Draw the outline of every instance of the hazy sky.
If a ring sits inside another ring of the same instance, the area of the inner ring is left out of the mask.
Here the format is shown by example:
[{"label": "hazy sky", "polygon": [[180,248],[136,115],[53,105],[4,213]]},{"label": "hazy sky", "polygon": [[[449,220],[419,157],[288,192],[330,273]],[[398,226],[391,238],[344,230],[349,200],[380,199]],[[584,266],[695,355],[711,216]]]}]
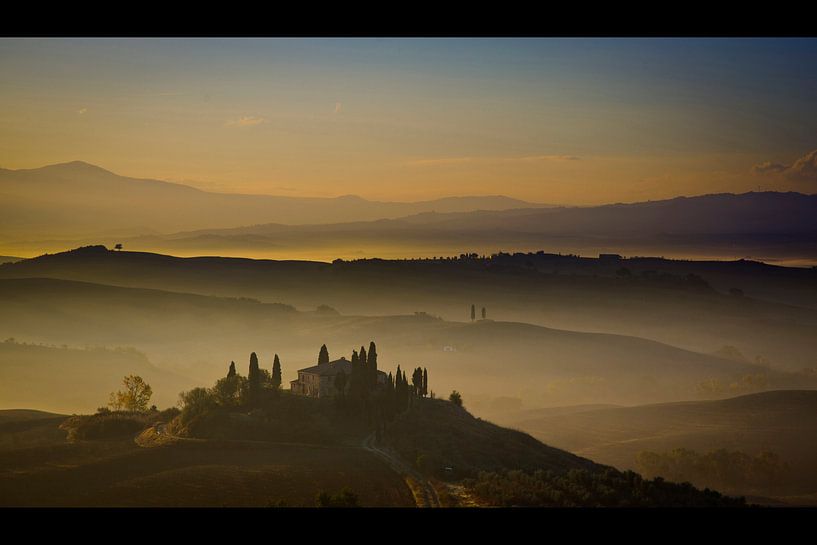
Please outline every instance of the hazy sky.
[{"label": "hazy sky", "polygon": [[651,199],[713,192],[770,189],[816,192],[817,167],[817,131],[817,40],[647,39],[1,39],[0,50],[0,167],[27,168],[81,159],[124,175],[179,181],[208,190],[311,196],[354,194],[380,200],[414,200],[464,194],[504,194],[533,201],[583,204]]}]

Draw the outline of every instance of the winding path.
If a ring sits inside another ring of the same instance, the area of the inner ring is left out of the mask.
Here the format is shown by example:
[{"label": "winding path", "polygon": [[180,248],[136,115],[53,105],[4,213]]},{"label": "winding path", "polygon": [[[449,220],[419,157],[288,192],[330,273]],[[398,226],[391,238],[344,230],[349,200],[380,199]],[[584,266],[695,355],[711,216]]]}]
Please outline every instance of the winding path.
[{"label": "winding path", "polygon": [[[413,494],[417,507],[426,507],[437,508],[441,506],[437,492],[433,485],[422,475],[400,459],[399,456],[390,449],[375,445],[375,433],[372,433],[363,440],[361,447],[379,457],[386,462],[389,467],[403,477]],[[408,482],[410,477],[412,482]]]}]

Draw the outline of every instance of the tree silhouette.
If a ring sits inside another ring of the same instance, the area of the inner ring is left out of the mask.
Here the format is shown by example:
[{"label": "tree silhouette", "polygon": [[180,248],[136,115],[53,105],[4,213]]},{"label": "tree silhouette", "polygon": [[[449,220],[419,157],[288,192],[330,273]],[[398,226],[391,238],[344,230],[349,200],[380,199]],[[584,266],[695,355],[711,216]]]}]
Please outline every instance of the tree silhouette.
[{"label": "tree silhouette", "polygon": [[453,390],[449,397],[449,401],[453,403],[457,406],[462,407],[463,405],[461,394],[457,391]]},{"label": "tree silhouette", "polygon": [[422,368],[418,367],[413,371],[412,378],[412,384],[414,387],[415,391],[418,396],[422,395],[423,373]]},{"label": "tree silhouette", "polygon": [[471,306],[471,321],[474,321],[476,316],[475,307],[475,306],[473,303]]},{"label": "tree silhouette", "polygon": [[486,320],[486,308],[484,307],[482,307],[481,313],[483,321],[485,318]]},{"label": "tree silhouette", "polygon": [[123,245],[121,243],[117,243],[114,248],[115,248],[115,250],[121,251],[123,249]]},{"label": "tree silhouette", "polygon": [[260,389],[262,376],[260,372],[258,359],[256,353],[252,352],[250,358],[249,370],[247,378],[251,402],[257,400],[257,393]]},{"label": "tree silhouette", "polygon": [[318,359],[318,364],[322,364],[329,363],[329,355],[328,350],[325,344],[321,347]]},{"label": "tree silhouette", "polygon": [[367,355],[370,372],[372,376],[372,386],[376,385],[377,381],[377,354],[375,342],[371,341]]},{"label": "tree silhouette", "polygon": [[227,376],[228,378],[231,377],[235,376],[236,374],[235,362],[231,361]]},{"label": "tree silhouette", "polygon": [[273,388],[277,389],[280,388],[282,379],[281,374],[281,366],[279,356],[275,353],[274,360],[272,370],[271,381]]}]

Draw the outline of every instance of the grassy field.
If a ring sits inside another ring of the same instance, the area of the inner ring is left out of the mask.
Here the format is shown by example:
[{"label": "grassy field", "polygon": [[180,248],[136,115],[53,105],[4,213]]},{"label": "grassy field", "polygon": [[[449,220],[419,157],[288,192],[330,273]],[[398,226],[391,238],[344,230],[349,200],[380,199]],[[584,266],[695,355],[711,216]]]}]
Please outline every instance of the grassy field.
[{"label": "grassy field", "polygon": [[0,456],[0,506],[266,506],[270,505],[315,506],[316,495],[323,490],[335,495],[346,487],[358,495],[361,506],[414,506],[411,493],[401,478],[373,455],[359,448],[330,446],[286,445],[269,443],[188,441],[152,448],[141,448],[132,440],[65,442],[65,432],[57,428],[60,419],[43,419],[51,424],[36,427],[40,441],[34,446],[3,449]]}]

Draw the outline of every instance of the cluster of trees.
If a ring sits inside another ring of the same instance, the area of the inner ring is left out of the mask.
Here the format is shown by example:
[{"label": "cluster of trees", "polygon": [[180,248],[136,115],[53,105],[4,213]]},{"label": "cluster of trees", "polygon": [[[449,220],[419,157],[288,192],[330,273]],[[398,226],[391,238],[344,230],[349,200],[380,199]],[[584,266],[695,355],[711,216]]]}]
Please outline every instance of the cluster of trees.
[{"label": "cluster of trees", "polygon": [[674,481],[681,482],[688,481],[699,486],[708,486],[724,490],[742,490],[757,489],[769,491],[786,484],[791,475],[790,467],[774,452],[764,451],[754,456],[744,452],[721,449],[703,453],[681,448],[665,452],[642,451],[636,457],[636,463],[639,471],[646,476],[659,476]]},{"label": "cluster of trees", "polygon": [[260,367],[257,355],[254,351],[250,356],[248,373],[246,377],[240,375],[236,369],[235,362],[231,361],[227,374],[224,378],[218,380],[212,388],[204,388],[200,387],[181,393],[179,403],[183,409],[181,415],[183,423],[190,421],[193,417],[204,414],[217,407],[253,407],[258,405],[268,396],[277,394],[280,390],[282,380],[281,375],[281,365],[279,356],[275,354],[271,372]]},{"label": "cluster of trees", "polygon": [[677,484],[660,478],[648,480],[631,471],[621,472],[612,468],[601,471],[572,470],[564,474],[555,474],[550,471],[538,470],[531,472],[512,470],[496,472],[480,472],[476,478],[467,479],[463,482],[479,499],[481,503],[494,506],[570,507],[714,507],[725,506],[738,507],[746,505],[744,498],[729,497],[708,489],[700,490],[688,483]]},{"label": "cluster of trees", "polygon": [[[476,308],[474,304],[472,304],[470,313],[471,321],[474,321],[476,318]],[[482,306],[481,312],[481,316],[483,320],[486,319],[486,308]]]},{"label": "cluster of trees", "polygon": [[[378,366],[376,344],[372,341],[367,352],[364,346],[360,346],[360,351],[354,350],[351,357],[351,371],[349,377],[342,371],[336,375],[334,386],[342,400],[350,399],[354,402],[363,402],[372,396],[377,387]],[[329,363],[328,349],[324,343],[321,348],[318,359],[318,364]]]}]

